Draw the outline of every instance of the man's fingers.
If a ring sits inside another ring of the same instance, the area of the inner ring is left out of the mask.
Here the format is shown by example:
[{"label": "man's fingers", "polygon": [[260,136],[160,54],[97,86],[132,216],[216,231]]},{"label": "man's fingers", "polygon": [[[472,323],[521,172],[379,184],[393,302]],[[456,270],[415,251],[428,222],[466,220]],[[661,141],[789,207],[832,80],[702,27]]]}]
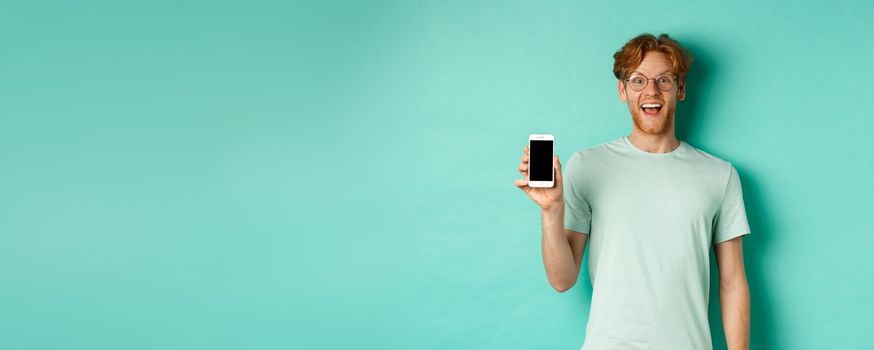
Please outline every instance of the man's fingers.
[{"label": "man's fingers", "polygon": [[527,163],[520,163],[518,169],[521,175],[522,174],[527,180],[527,171],[528,167]]},{"label": "man's fingers", "polygon": [[529,182],[525,179],[516,179],[515,181],[515,185],[521,189],[526,190],[528,183]]},{"label": "man's fingers", "polygon": [[521,157],[521,161],[524,163],[528,163],[529,156],[527,155],[522,155]]}]

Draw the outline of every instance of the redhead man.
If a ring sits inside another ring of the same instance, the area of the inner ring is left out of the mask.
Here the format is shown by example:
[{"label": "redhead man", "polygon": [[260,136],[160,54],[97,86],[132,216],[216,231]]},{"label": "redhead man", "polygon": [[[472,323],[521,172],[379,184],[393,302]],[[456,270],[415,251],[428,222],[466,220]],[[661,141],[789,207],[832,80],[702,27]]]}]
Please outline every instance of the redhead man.
[{"label": "redhead man", "polygon": [[[576,283],[584,250],[589,240],[588,266],[593,289],[590,313],[582,350],[646,349],[659,350],[709,350],[713,349],[708,319],[710,276],[709,249],[714,248],[719,272],[719,294],[725,332],[729,350],[746,350],[749,346],[749,290],[744,269],[741,237],[750,234],[738,173],[732,164],[694,147],[675,136],[675,114],[677,103],[685,99],[686,79],[693,58],[680,44],[667,35],[642,34],[632,39],[614,54],[613,72],[617,79],[619,99],[629,107],[632,123],[632,133],[576,152],[569,158],[563,175],[558,156],[553,158],[556,184],[553,188],[530,188],[525,179],[516,180],[516,185],[540,206],[542,222],[542,253],[548,280],[557,291],[564,292]],[[525,146],[519,170],[527,179],[528,150]]]}]

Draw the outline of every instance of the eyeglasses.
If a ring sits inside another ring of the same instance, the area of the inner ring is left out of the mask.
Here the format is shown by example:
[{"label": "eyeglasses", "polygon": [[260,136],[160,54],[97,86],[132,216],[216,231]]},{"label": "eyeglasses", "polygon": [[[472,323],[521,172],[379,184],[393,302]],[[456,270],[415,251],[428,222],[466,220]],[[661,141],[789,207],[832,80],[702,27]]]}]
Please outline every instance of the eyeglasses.
[{"label": "eyeglasses", "polygon": [[648,78],[640,74],[636,74],[624,80],[630,86],[632,90],[641,91],[646,88],[650,80],[655,80],[657,89],[664,91],[668,91],[672,89],[677,78],[677,76],[664,74],[660,75],[655,78]]}]

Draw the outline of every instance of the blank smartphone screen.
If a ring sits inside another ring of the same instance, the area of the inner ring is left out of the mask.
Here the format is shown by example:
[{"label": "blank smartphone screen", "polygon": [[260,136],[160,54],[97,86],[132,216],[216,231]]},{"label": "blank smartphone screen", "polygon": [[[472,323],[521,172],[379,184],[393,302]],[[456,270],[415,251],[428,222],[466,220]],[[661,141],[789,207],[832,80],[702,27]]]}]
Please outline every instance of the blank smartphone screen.
[{"label": "blank smartphone screen", "polygon": [[553,141],[543,140],[530,140],[529,161],[529,181],[552,181],[553,164],[552,159]]}]

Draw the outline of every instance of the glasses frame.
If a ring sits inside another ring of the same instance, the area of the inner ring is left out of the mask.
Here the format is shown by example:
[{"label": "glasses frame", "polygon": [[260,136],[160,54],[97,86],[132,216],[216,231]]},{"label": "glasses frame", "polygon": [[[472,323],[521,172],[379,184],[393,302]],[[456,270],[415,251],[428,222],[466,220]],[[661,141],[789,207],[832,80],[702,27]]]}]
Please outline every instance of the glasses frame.
[{"label": "glasses frame", "polygon": [[[648,78],[645,74],[635,73],[622,81],[632,90],[635,91],[644,91],[648,87],[649,81],[656,80],[661,77],[668,76],[672,77],[673,81],[670,88],[666,89],[661,89],[656,82],[657,89],[661,91],[669,91],[679,84],[679,76],[674,74],[661,74],[653,78]],[[629,82],[632,76],[641,76],[646,79],[646,84],[639,90],[633,88]]]}]

